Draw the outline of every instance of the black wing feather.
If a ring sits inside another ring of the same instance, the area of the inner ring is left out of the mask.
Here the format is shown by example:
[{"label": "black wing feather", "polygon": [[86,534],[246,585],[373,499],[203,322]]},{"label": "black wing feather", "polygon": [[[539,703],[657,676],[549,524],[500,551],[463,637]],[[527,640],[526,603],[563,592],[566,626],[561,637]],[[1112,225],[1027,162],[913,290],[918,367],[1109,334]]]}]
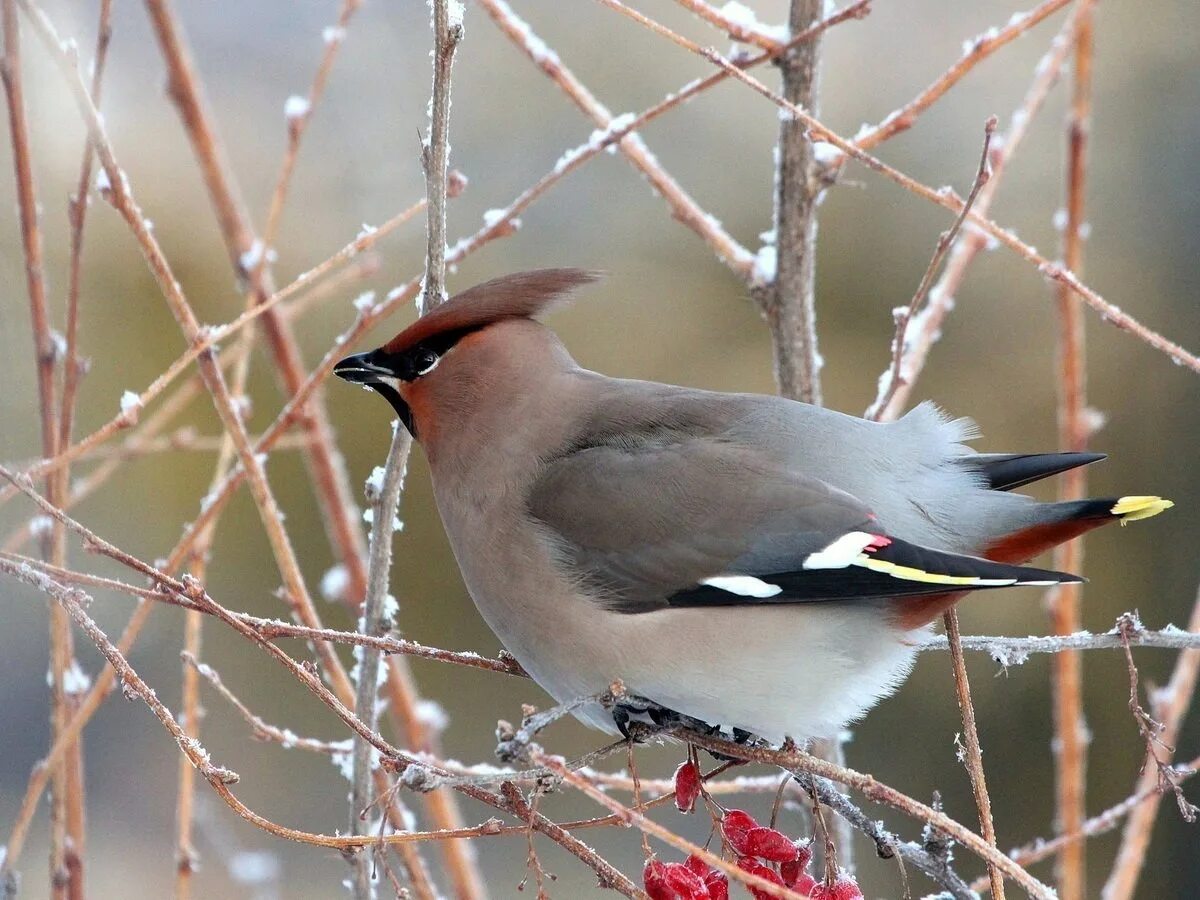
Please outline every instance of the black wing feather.
[{"label": "black wing feather", "polygon": [[801,570],[752,576],[767,584],[779,587],[780,592],[770,597],[745,596],[720,588],[703,584],[676,593],[667,599],[670,606],[697,606],[789,603],[823,601],[880,599],[939,594],[960,590],[981,590],[1035,583],[1064,583],[1085,581],[1081,577],[1057,571],[1010,565],[971,556],[942,552],[893,538],[890,544],[869,553],[873,559],[942,576],[976,578],[999,581],[1004,584],[962,585],[911,580],[856,565],[843,568]]}]

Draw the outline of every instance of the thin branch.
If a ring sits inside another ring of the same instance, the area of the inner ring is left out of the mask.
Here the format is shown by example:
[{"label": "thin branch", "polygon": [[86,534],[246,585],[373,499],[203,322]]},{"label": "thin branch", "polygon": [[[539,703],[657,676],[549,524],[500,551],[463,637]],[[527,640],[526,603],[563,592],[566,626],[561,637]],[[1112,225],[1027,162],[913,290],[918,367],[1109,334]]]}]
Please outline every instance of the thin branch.
[{"label": "thin branch", "polygon": [[[406,429],[397,422],[394,427],[393,442],[378,484],[374,474],[369,482],[372,518],[369,546],[368,586],[357,629],[365,636],[385,636],[394,625],[395,608],[389,608],[389,585],[394,529],[412,438]],[[366,834],[368,825],[362,814],[372,803],[372,746],[362,738],[353,741],[350,807],[350,830],[352,834]],[[355,710],[373,731],[378,719],[378,693],[381,656],[380,649],[364,646],[356,653],[358,657]],[[360,900],[371,900],[373,891],[371,881],[371,860],[368,854],[359,854],[352,859],[354,892]]]},{"label": "thin branch", "polygon": [[[234,613],[235,617],[252,628],[265,639],[272,640],[282,637],[374,648],[383,653],[415,656],[501,674],[524,676],[524,672],[513,657],[506,655],[496,659],[481,656],[471,652],[457,652],[428,646],[415,641],[388,636],[376,636],[327,628],[314,628],[243,613]],[[165,603],[204,613],[209,611],[197,606],[184,596],[139,587],[117,580],[61,568],[39,560],[0,550],[0,556],[14,562],[27,564],[61,581],[108,589],[155,602]],[[6,471],[0,465],[0,476],[7,477]],[[1200,635],[1196,641],[1200,647]]]},{"label": "thin branch", "polygon": [[217,671],[185,650],[181,654],[185,667],[197,675],[204,678],[226,701],[232,705],[249,725],[256,738],[275,742],[286,748],[295,748],[327,754],[345,752],[349,747],[349,741],[333,742],[301,737],[287,729],[282,729],[268,723],[246,706],[224,683]]},{"label": "thin branch", "polygon": [[943,888],[956,900],[973,900],[976,896],[969,885],[951,868],[949,855],[936,852],[925,846],[909,841],[902,841],[884,828],[881,821],[869,817],[845,795],[826,780],[802,772],[791,776],[806,792],[815,791],[821,803],[833,809],[841,819],[864,834],[875,844],[878,855],[882,858],[898,857],[905,864],[911,865]]},{"label": "thin branch", "polygon": [[736,743],[691,730],[673,729],[673,735],[705,749],[710,749],[730,758],[773,765],[789,771],[802,771],[840,783],[859,791],[872,802],[883,803],[927,824],[960,844],[986,862],[994,864],[1030,896],[1042,900],[1053,900],[1054,892],[972,831],[943,813],[876,780],[873,776],[833,764],[800,750],[777,750]]},{"label": "thin branch", "polygon": [[[956,240],[942,275],[931,290],[925,312],[916,324],[910,323],[903,350],[902,370],[906,375],[904,382],[896,386],[891,400],[880,412],[880,421],[893,421],[907,405],[917,379],[923,369],[934,344],[940,339],[944,324],[955,303],[955,297],[972,262],[989,244],[989,238],[983,233],[973,228],[962,232]],[[986,215],[1011,160],[1022,143],[1034,118],[1041,110],[1050,91],[1058,81],[1066,58],[1072,46],[1081,7],[1077,5],[1036,67],[1033,81],[1019,106],[1011,116],[1008,129],[995,144],[991,164],[992,174],[976,200],[974,210],[981,215]]]},{"label": "thin branch", "polygon": [[[1154,795],[1131,812],[1125,827],[1113,867],[1101,893],[1102,900],[1129,900],[1134,894],[1144,865],[1146,853],[1162,795],[1161,765],[1170,761],[1172,753],[1165,751],[1162,757],[1152,751],[1153,760],[1141,771],[1134,794],[1141,794],[1154,789]],[[1180,654],[1167,686],[1156,694],[1155,714],[1162,727],[1157,736],[1159,745],[1172,747],[1176,744],[1183,720],[1195,693],[1200,672],[1200,649],[1191,649]],[[1198,592],[1188,626],[1190,631],[1200,632],[1200,592]],[[1128,642],[1136,646],[1136,631]]]},{"label": "thin branch", "polygon": [[[964,202],[952,190],[931,188],[881,161],[831,130],[804,110],[772,90],[713,49],[701,46],[616,0],[598,0],[664,37],[713,63],[805,124],[812,140],[826,142],[913,194],[957,214],[961,212]],[[1104,321],[1130,333],[1179,364],[1200,373],[1200,358],[1139,322],[1103,298],[1062,265],[1049,260],[1008,230],[975,212],[969,212],[967,218],[970,223],[1033,265],[1043,277],[1067,285],[1101,316]]]},{"label": "thin branch", "polygon": [[949,229],[940,234],[933,254],[918,287],[908,305],[895,311],[895,333],[892,343],[892,365],[880,379],[879,394],[864,414],[866,418],[877,422],[895,397],[898,390],[910,381],[903,367],[908,349],[907,331],[928,297],[935,277],[950,249],[956,240],[968,215],[991,177],[990,154],[998,118],[991,116],[985,123],[983,147],[976,174],[963,207]]},{"label": "thin branch", "polygon": [[912,127],[918,117],[940,99],[968,73],[997,51],[1015,40],[1068,4],[1072,0],[1045,0],[1032,10],[1012,15],[1004,27],[989,29],[972,40],[964,43],[964,54],[914,99],[889,115],[877,125],[860,131],[852,143],[864,150],[870,149]]},{"label": "thin branch", "polygon": [[[983,838],[991,847],[996,848],[996,839],[990,802],[983,765],[982,754],[971,696],[968,676],[962,650],[959,623],[956,611],[953,607],[945,613],[944,620],[951,656],[958,705],[960,710],[966,747],[965,765],[969,774],[978,813]],[[1005,897],[1003,879],[999,869],[993,862],[988,861],[989,880],[993,896],[1000,900]]]},{"label": "thin branch", "polygon": [[[1130,646],[1179,650],[1200,650],[1200,628],[1193,625],[1188,632],[1173,626],[1158,630],[1139,630],[1124,636],[1115,629],[1107,633],[1097,634],[1084,631],[1065,636],[1054,635],[1021,637],[989,636],[964,636],[961,641],[965,650],[986,652],[1004,666],[1022,665],[1031,654],[1055,654],[1073,650],[1121,650],[1128,639]],[[948,649],[948,641],[944,635],[931,635],[916,646],[921,651]]]},{"label": "thin branch", "polygon": [[[403,845],[452,837],[480,836],[495,832],[488,822],[467,831],[390,834],[379,836],[334,836],[314,834],[280,826],[249,809],[229,791],[228,784],[237,778],[234,773],[210,765],[198,743],[191,744],[171,715],[129,665],[124,656],[81,610],[92,599],[76,590],[67,588],[31,568],[0,559],[0,570],[51,594],[87,619],[80,622],[122,680],[137,695],[143,698],[225,803],[241,817],[277,837],[313,845],[339,849],[360,849],[375,843]],[[415,759],[387,743],[380,735],[370,733],[359,719],[313,673],[239,623],[234,615],[213,601],[196,582],[180,582],[124,552],[63,515],[70,528],[80,533],[97,551],[137,570],[173,591],[185,594],[268,652],[339,717],[353,732],[368,738],[385,757],[401,766],[417,763]],[[465,783],[456,788],[466,795],[530,822],[535,829],[547,835],[596,871],[602,883],[632,897],[641,896],[633,884],[588,847],[537,812],[521,811],[505,798]],[[46,502],[26,484],[21,488],[40,504]],[[449,774],[433,770],[435,775]]]},{"label": "thin branch", "polygon": [[[1104,834],[1116,828],[1125,817],[1149,801],[1161,797],[1162,793],[1158,785],[1134,794],[1086,821],[1078,832],[1060,834],[1051,839],[1037,838],[1010,852],[1010,856],[1021,865],[1029,866],[1057,854],[1068,844]],[[1177,778],[1181,782],[1200,773],[1200,758],[1195,758],[1189,764],[1174,767]],[[974,890],[983,891],[987,889],[988,883],[986,877],[974,881],[971,886]]]},{"label": "thin branch", "polygon": [[714,26],[737,42],[751,44],[768,51],[780,51],[783,42],[755,27],[731,17],[723,10],[719,10],[703,0],[676,0],[677,3],[692,12],[698,17]]},{"label": "thin branch", "polygon": [[[1067,652],[1054,656],[1051,673],[1053,709],[1057,825],[1064,834],[1080,831],[1086,818],[1086,780],[1089,733],[1083,709],[1083,662],[1079,653]],[[1079,276],[1083,274],[1084,220],[1087,144],[1091,113],[1094,0],[1080,0],[1077,8],[1071,109],[1067,121],[1066,201],[1067,219],[1062,241],[1062,258],[1067,269]],[[1086,451],[1091,430],[1086,407],[1086,366],[1083,305],[1065,284],[1056,284],[1058,376],[1056,380],[1058,396],[1057,419],[1060,450]],[[1048,593],[1047,601],[1054,632],[1066,636],[1082,628],[1082,584],[1058,585]],[[1083,900],[1086,896],[1086,842],[1069,843],[1058,859],[1057,873],[1062,900]],[[1054,568],[1079,574],[1083,567],[1083,541],[1079,537],[1054,549]],[[1058,486],[1059,501],[1080,500],[1086,496],[1087,472],[1082,466],[1063,474]]]},{"label": "thin branch", "polygon": [[[744,280],[750,280],[754,272],[755,257],[725,230],[717,219],[703,210],[695,200],[660,164],[639,134],[634,133],[622,138],[616,145],[670,207],[674,217],[704,240],[720,260]],[[503,0],[478,0],[480,4],[511,41],[535,64],[562,89],[565,94],[601,129],[611,128],[614,118],[610,112],[561,60]]]},{"label": "thin branch", "polygon": [[[16,186],[17,202],[36,365],[42,449],[46,457],[57,453],[59,424],[56,418],[54,373],[57,354],[49,318],[44,272],[43,241],[28,129],[22,67],[19,23],[14,0],[4,0],[0,11],[4,34],[0,73],[6,96]],[[82,858],[84,840],[82,762],[81,747],[76,742],[70,746],[64,760],[55,767],[50,822],[49,880],[54,898],[83,897]],[[70,715],[70,701],[65,686],[65,675],[75,663],[68,618],[58,604],[51,603],[49,611],[50,676],[50,717],[54,736],[62,732]],[[63,563],[63,533],[56,528],[42,540],[43,553],[58,563]],[[47,490],[53,500],[59,501],[65,482],[59,477],[47,481]]]},{"label": "thin branch", "polygon": [[426,313],[446,299],[445,277],[446,265],[446,211],[451,73],[456,50],[464,35],[462,3],[455,0],[433,0],[431,5],[434,46],[433,86],[430,107],[430,134],[422,146],[421,159],[427,182],[427,264],[425,280],[418,306],[419,313]]}]

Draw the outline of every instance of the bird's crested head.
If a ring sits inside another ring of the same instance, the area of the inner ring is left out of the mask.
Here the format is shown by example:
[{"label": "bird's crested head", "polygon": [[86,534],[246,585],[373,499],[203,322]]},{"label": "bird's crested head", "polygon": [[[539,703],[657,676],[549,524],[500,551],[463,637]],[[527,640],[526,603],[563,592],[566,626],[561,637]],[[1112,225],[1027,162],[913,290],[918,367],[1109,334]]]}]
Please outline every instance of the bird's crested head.
[{"label": "bird's crested head", "polygon": [[439,379],[460,377],[468,373],[472,365],[470,346],[479,342],[468,338],[482,334],[495,325],[512,320],[531,319],[568,300],[574,290],[597,279],[601,273],[575,268],[548,268],[512,274],[481,283],[453,297],[410,325],[381,347],[344,358],[334,366],[333,373],[344,379],[372,389],[388,400],[409,432],[417,436],[412,404],[419,396],[427,378],[437,371]]}]

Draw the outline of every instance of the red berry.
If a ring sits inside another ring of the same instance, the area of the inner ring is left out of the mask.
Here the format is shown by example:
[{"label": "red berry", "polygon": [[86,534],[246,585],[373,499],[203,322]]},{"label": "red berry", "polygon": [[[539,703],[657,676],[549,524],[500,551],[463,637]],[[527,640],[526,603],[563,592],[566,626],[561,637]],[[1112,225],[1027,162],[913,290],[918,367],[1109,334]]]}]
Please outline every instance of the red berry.
[{"label": "red berry", "polygon": [[729,896],[729,883],[727,875],[724,872],[713,869],[704,879],[705,885],[708,889],[710,900],[728,900]]},{"label": "red berry", "polygon": [[701,877],[691,870],[683,863],[669,863],[664,868],[665,881],[674,894],[683,900],[709,900],[709,893]]},{"label": "red berry", "polygon": [[741,855],[749,855],[746,843],[747,834],[753,829],[759,827],[757,822],[745,811],[733,809],[726,812],[721,822],[721,831],[726,841]]},{"label": "red berry", "polygon": [[817,884],[809,893],[811,900],[863,900],[863,894],[854,879],[847,875],[840,875],[836,882]]},{"label": "red berry", "polygon": [[788,886],[793,890],[799,893],[807,895],[811,898],[814,896],[814,892],[820,885],[812,876],[804,872],[792,883]]},{"label": "red berry", "polygon": [[688,856],[684,863],[687,868],[702,878],[705,878],[714,871],[702,858],[693,854]]},{"label": "red berry", "polygon": [[643,886],[648,896],[653,900],[676,900],[675,893],[666,880],[666,865],[654,857],[646,860],[643,871]]},{"label": "red berry", "polygon": [[749,830],[745,836],[746,851],[739,851],[771,862],[789,862],[799,859],[799,849],[792,840],[782,833],[774,829],[765,827],[757,827]]},{"label": "red berry", "polygon": [[699,768],[693,761],[689,760],[680,765],[677,769],[674,776],[675,788],[675,804],[681,812],[691,812],[700,793],[701,781]]},{"label": "red berry", "polygon": [[[757,860],[747,857],[740,857],[736,864],[745,871],[762,878],[776,885],[784,886],[780,877],[776,872]],[[763,889],[746,884],[747,889],[756,900],[774,900],[774,896]]]},{"label": "red berry", "polygon": [[[808,841],[794,843],[796,854],[794,859],[783,861],[780,868],[780,873],[785,883],[790,886],[797,883],[801,875],[805,875],[812,858],[811,848]],[[810,885],[815,882],[809,877]]]}]

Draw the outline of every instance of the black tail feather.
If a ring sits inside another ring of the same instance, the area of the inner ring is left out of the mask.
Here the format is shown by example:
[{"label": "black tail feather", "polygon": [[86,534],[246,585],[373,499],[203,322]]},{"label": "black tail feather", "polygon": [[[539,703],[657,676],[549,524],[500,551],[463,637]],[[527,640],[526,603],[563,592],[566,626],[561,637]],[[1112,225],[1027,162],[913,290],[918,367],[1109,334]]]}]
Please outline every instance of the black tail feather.
[{"label": "black tail feather", "polygon": [[1051,476],[1105,459],[1107,455],[1100,453],[1070,452],[1031,454],[978,454],[962,457],[960,461],[963,465],[976,469],[982,473],[990,490],[1008,491]]}]

